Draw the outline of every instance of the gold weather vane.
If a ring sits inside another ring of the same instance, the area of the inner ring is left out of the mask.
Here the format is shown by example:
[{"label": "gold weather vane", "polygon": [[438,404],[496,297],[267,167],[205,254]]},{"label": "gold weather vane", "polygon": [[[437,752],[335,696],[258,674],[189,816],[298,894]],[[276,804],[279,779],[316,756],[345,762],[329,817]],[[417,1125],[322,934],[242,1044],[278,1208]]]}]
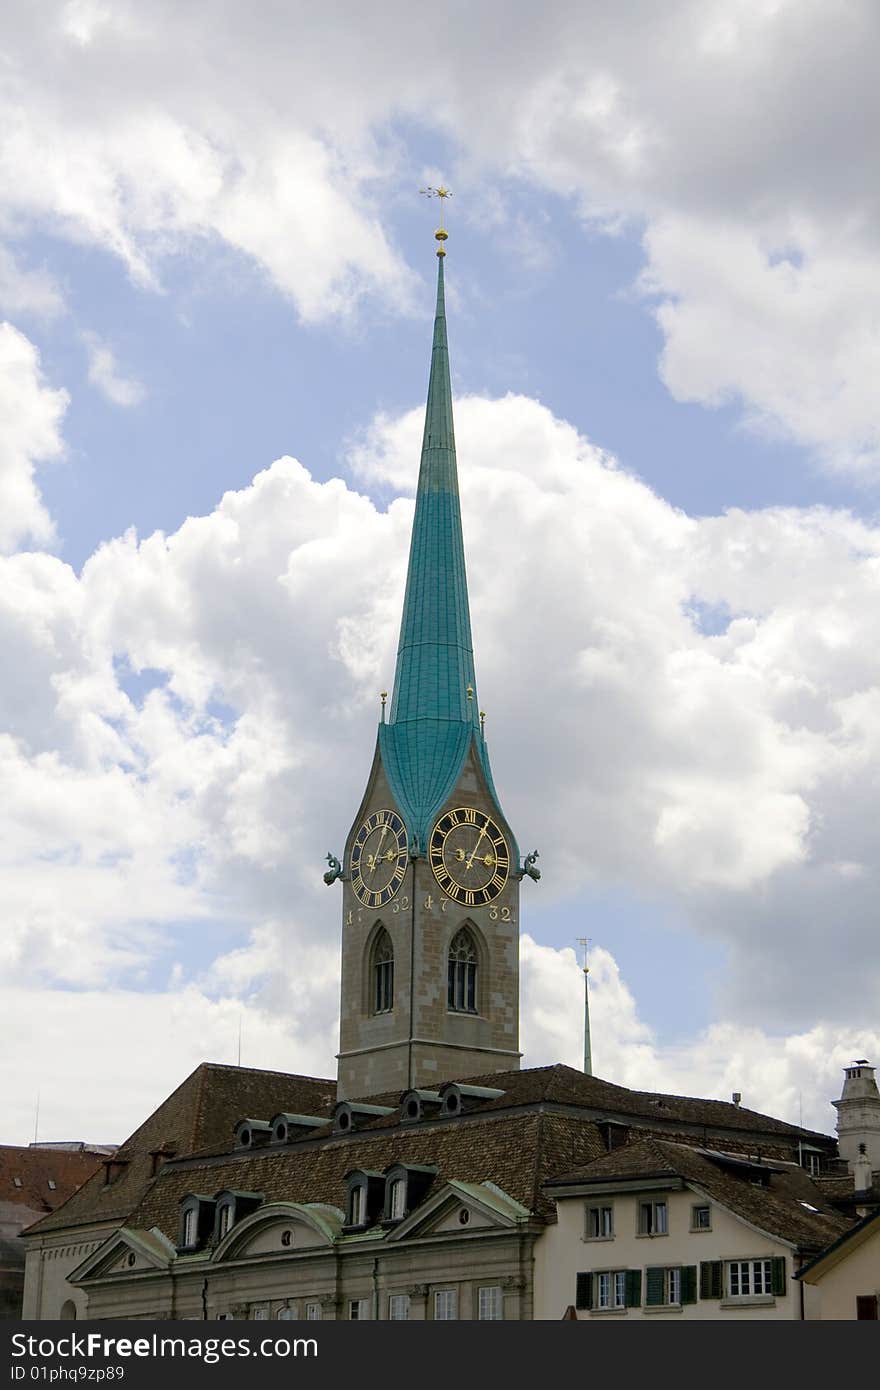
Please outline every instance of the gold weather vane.
[{"label": "gold weather vane", "polygon": [[430,198],[436,198],[440,200],[440,224],[435,234],[435,238],[440,244],[437,251],[439,257],[445,256],[445,250],[442,243],[449,237],[444,225],[444,208],[445,200],[453,195],[443,184],[438,187],[429,186],[420,190],[421,194]]}]

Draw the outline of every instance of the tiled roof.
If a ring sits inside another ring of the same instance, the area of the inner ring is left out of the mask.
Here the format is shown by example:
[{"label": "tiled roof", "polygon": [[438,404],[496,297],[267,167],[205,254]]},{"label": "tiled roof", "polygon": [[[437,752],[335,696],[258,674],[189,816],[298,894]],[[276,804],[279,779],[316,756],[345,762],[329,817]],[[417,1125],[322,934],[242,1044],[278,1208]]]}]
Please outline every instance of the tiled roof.
[{"label": "tiled roof", "polygon": [[59,1210],[35,1223],[28,1230],[41,1233],[94,1222],[122,1220],[136,1207],[153,1178],[153,1152],[185,1154],[208,1147],[216,1150],[228,1147],[236,1123],[247,1112],[270,1117],[280,1112],[328,1113],[335,1101],[336,1086],[333,1081],[275,1072],[205,1063],[199,1066],[117,1150],[113,1161],[125,1164],[113,1183],[105,1184],[103,1167]]},{"label": "tiled roof", "polygon": [[427,1190],[435,1193],[449,1178],[470,1184],[490,1181],[528,1209],[549,1216],[554,1208],[541,1191],[541,1183],[575,1163],[584,1163],[604,1152],[603,1142],[595,1125],[584,1116],[534,1113],[507,1115],[502,1113],[482,1118],[466,1117],[439,1124],[428,1123],[402,1127],[394,1132],[366,1131],[317,1143],[308,1140],[291,1146],[170,1165],[163,1169],[126,1224],[142,1230],[157,1226],[172,1239],[177,1237],[180,1199],[190,1191],[215,1193],[230,1185],[264,1193],[266,1201],[317,1202],[345,1209],[347,1188],[344,1176],[354,1168],[381,1172],[395,1163],[431,1165],[439,1170]]},{"label": "tiled roof", "polygon": [[[810,1132],[725,1102],[636,1092],[562,1065],[492,1074],[466,1079],[504,1092],[455,1121],[433,1117],[410,1126],[401,1123],[397,1092],[362,1098],[394,1109],[344,1138],[334,1134],[330,1118],[337,1097],[334,1081],[213,1064],[202,1064],[118,1150],[114,1161],[125,1164],[113,1182],[106,1186],[102,1170],[58,1211],[36,1223],[30,1230],[42,1232],[99,1221],[123,1221],[152,1199],[155,1192],[169,1193],[172,1174],[182,1176],[182,1193],[212,1182],[211,1192],[232,1186],[270,1193],[289,1200],[344,1202],[342,1175],[350,1167],[384,1168],[394,1160],[438,1164],[444,1177],[470,1181],[493,1180],[519,1200],[519,1192],[536,1192],[540,1180],[605,1154],[605,1143],[596,1121],[608,1115],[623,1116],[634,1140],[649,1133],[747,1153],[760,1150],[764,1157],[790,1157],[799,1136]],[[246,1114],[268,1120],[279,1112],[327,1115],[329,1123],[287,1147],[234,1153],[234,1126]],[[544,1114],[544,1122],[532,1131],[536,1143],[548,1146],[546,1156],[517,1152],[516,1191],[502,1177],[513,1160],[504,1147],[513,1123]],[[152,1154],[160,1150],[177,1158],[155,1175]],[[337,1174],[334,1158],[314,1158],[314,1154],[342,1155],[345,1167]],[[835,1142],[826,1136],[808,1136],[832,1152]],[[447,1169],[442,1164],[446,1152],[463,1156]],[[552,1215],[552,1204],[538,1197],[538,1208]],[[487,1128],[504,1117],[505,1128]],[[254,1164],[262,1179],[253,1178],[249,1164]],[[301,1197],[287,1191],[291,1182]],[[318,1187],[310,1191],[311,1174]]]},{"label": "tiled roof", "polygon": [[101,1165],[101,1158],[93,1153],[34,1147],[0,1146],[0,1201],[28,1207],[32,1211],[53,1211],[68,1199]]},{"label": "tiled roof", "polygon": [[577,1187],[593,1182],[605,1183],[674,1176],[694,1185],[721,1205],[762,1230],[807,1250],[819,1250],[851,1224],[832,1209],[818,1188],[803,1170],[792,1164],[768,1164],[767,1187],[749,1181],[748,1170],[741,1173],[725,1162],[725,1155],[707,1153],[686,1144],[651,1138],[624,1146],[579,1169],[559,1176],[550,1190],[558,1193],[563,1182]]}]

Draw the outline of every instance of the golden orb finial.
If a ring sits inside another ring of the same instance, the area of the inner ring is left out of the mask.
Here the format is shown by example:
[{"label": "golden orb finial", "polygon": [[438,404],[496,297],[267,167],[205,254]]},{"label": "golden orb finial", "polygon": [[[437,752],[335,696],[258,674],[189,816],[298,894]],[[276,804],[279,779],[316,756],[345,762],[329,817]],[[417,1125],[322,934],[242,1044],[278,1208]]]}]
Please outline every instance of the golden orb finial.
[{"label": "golden orb finial", "polygon": [[440,200],[440,224],[435,233],[435,238],[439,244],[437,252],[437,257],[444,257],[446,253],[443,244],[449,237],[444,225],[444,204],[446,199],[452,196],[451,191],[442,184],[437,187],[429,186],[420,190],[423,195],[430,198],[435,197]]}]

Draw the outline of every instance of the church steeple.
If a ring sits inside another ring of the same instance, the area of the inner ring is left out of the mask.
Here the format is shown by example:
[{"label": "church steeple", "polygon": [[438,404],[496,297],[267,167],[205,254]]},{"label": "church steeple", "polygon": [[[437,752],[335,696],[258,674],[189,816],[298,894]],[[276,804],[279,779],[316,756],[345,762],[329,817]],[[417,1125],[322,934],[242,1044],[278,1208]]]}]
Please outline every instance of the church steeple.
[{"label": "church steeple", "polygon": [[[338,1097],[370,1096],[518,1067],[518,912],[522,874],[539,877],[532,855],[520,868],[519,851],[495,793],[477,697],[458,483],[444,293],[445,229],[440,222],[436,308],[423,439],[393,693],[386,722],[384,702],[375,755],[364,798],[346,842],[344,864],[332,859],[326,882],[343,879],[343,942]],[[429,190],[444,200],[449,190]]]}]

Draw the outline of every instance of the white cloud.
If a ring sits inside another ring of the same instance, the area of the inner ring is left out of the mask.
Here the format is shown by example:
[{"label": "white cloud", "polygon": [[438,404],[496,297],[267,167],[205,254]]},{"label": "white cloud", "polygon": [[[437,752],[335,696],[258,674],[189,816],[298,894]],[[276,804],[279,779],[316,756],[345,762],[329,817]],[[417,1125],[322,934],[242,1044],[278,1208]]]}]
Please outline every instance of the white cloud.
[{"label": "white cloud", "polygon": [[19,0],[10,27],[10,69],[0,109],[0,227],[47,230],[118,255],[138,284],[157,286],[167,254],[220,242],[248,256],[310,320],[350,312],[366,292],[399,309],[408,304],[412,281],[386,225],[402,191],[414,185],[408,142],[411,125],[453,143],[458,215],[499,220],[497,185],[513,177],[572,199],[593,226],[645,228],[646,275],[665,338],[663,377],[679,400],[741,402],[747,419],[817,450],[834,466],[874,476],[880,451],[874,402],[880,334],[872,309],[878,292],[877,138],[880,104],[872,59],[880,39],[880,11],[868,0],[830,9],[822,0],[638,0],[609,14],[601,0],[549,0],[543,7],[488,4],[433,33],[427,62],[420,8],[390,0],[377,12],[352,3],[323,10],[272,6],[256,24],[250,5],[226,5],[219,25],[209,8],[156,1],[147,10],[126,0],[35,7]]},{"label": "white cloud", "polygon": [[88,381],[114,404],[125,407],[137,405],[144,399],[145,390],[142,384],[133,377],[127,377],[120,372],[113,349],[94,332],[86,331],[81,335],[88,354]]},{"label": "white cloud", "polygon": [[45,267],[38,269],[26,269],[16,259],[8,248],[0,245],[0,313],[17,318],[22,315],[30,315],[42,320],[51,319],[61,312],[64,306],[63,296],[57,282]]},{"label": "white cloud", "polygon": [[[578,979],[572,957],[537,943],[542,913],[600,882],[650,896],[687,928],[724,950],[728,963],[714,1030],[679,1050],[653,1040],[615,967],[604,923],[593,921],[597,1069],[632,1084],[745,1091],[754,1104],[778,1109],[817,1057],[870,1048],[878,963],[873,945],[880,834],[873,811],[880,760],[880,661],[874,640],[880,571],[880,531],[841,512],[776,509],[695,520],[674,509],[532,399],[460,400],[456,419],[480,693],[503,803],[522,841],[540,846],[544,878],[529,903],[524,1029],[531,1060],[578,1056],[577,1007],[564,1025],[551,999]],[[324,853],[340,846],[369,771],[380,691],[391,677],[413,501],[397,496],[384,512],[339,479],[320,484],[288,457],[171,535],[125,536],[100,547],[78,575],[52,556],[19,554],[2,561],[0,620],[10,678],[0,682],[3,784],[0,860],[6,916],[5,977],[26,987],[145,989],[177,954],[179,984],[213,999],[237,998],[268,1022],[296,1015],[300,1037],[331,1037],[337,1005],[338,895],[321,883]],[[393,489],[413,482],[421,422],[419,411],[377,422],[357,454],[357,469]],[[26,400],[40,402],[33,351],[17,334]],[[758,1064],[762,1046],[784,1059],[778,1072]],[[303,1067],[294,1049],[272,1065]],[[712,1048],[729,1063],[703,1066]]]},{"label": "white cloud", "polygon": [[63,451],[60,427],[69,398],[64,390],[52,390],[45,385],[38,351],[30,341],[9,323],[0,323],[0,556],[29,538],[41,544],[51,544],[54,537],[54,526],[40,498],[34,479],[35,464],[60,457]]}]

